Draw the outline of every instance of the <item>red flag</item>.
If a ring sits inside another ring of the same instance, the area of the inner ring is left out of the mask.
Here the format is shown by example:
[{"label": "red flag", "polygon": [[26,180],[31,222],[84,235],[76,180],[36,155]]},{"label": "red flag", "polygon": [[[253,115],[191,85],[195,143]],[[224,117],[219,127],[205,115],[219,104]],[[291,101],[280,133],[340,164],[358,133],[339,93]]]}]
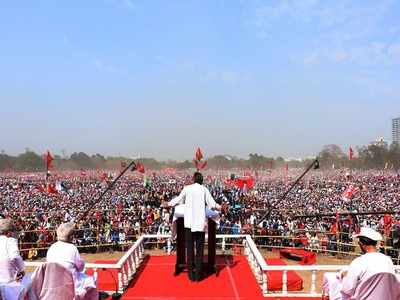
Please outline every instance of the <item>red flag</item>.
[{"label": "red flag", "polygon": [[385,235],[389,235],[391,230],[392,224],[392,217],[390,215],[386,214],[385,214],[383,219],[384,225],[384,231]]},{"label": "red flag", "polygon": [[57,189],[56,189],[54,184],[48,184],[47,188],[47,192],[50,194],[58,194],[58,193]]},{"label": "red flag", "polygon": [[101,180],[104,181],[106,180],[108,176],[107,177],[107,173],[103,172],[100,177]]},{"label": "red flag", "polygon": [[39,192],[43,193],[46,192],[45,187],[41,184],[40,184],[36,186],[36,188]]},{"label": "red flag", "polygon": [[87,174],[85,170],[81,169],[81,176],[85,177]]},{"label": "red flag", "polygon": [[136,162],[136,170],[140,173],[145,173],[145,170],[144,165],[139,162]]},{"label": "red flag", "polygon": [[196,160],[199,161],[203,158],[203,155],[201,149],[198,147],[196,151],[195,156]]},{"label": "red flag", "polygon": [[46,165],[46,169],[48,170],[52,168],[52,162],[54,159],[51,154],[50,151],[47,151],[47,154],[45,155]]},{"label": "red flag", "polygon": [[243,179],[238,179],[240,178],[236,179],[235,180],[235,184],[238,188],[243,189],[245,182]]},{"label": "red flag", "polygon": [[353,197],[356,192],[358,192],[359,189],[353,185],[351,184],[344,192],[342,195],[342,199],[345,201],[350,201]]},{"label": "red flag", "polygon": [[354,153],[352,148],[350,145],[349,152],[349,160],[352,160],[353,158]]},{"label": "red flag", "polygon": [[330,230],[332,234],[336,235],[337,231],[337,222],[333,223],[332,224]]},{"label": "red flag", "polygon": [[193,162],[197,170],[199,171],[205,168],[207,164],[207,161],[201,162],[195,159],[193,159]]},{"label": "red flag", "polygon": [[205,162],[199,163],[198,168],[200,170],[204,169],[206,167],[207,163],[207,161],[203,161]]}]

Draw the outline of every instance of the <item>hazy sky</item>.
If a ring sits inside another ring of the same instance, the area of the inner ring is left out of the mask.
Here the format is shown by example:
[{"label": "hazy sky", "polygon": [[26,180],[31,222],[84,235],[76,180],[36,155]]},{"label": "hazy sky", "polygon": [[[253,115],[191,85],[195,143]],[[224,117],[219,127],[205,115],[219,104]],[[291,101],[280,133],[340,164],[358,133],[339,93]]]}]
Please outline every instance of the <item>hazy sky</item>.
[{"label": "hazy sky", "polygon": [[0,148],[11,154],[23,152],[26,146],[40,153],[50,148],[54,153],[81,151],[111,155],[138,155],[177,159],[191,158],[197,145],[201,146],[206,156],[225,153],[241,156],[254,152],[272,156],[297,157],[314,155],[326,144],[336,143],[344,148],[368,143],[380,136],[391,140],[391,118],[400,116],[400,0],[349,0],[345,1],[305,0],[298,1],[206,0],[157,1],[147,0],[11,1],[0,1]]}]

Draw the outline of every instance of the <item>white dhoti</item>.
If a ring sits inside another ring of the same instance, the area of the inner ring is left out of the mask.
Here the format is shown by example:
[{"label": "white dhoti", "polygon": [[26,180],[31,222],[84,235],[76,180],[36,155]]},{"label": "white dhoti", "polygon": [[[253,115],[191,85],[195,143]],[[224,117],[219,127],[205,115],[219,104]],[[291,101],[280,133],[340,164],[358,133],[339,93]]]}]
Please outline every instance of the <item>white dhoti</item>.
[{"label": "white dhoti", "polygon": [[98,279],[93,276],[86,275],[85,273],[80,272],[76,272],[73,277],[74,277],[74,280],[75,294],[81,297],[84,297],[88,291],[92,289],[96,289],[97,287],[97,280]]},{"label": "white dhoti", "polygon": [[0,293],[1,299],[11,299],[9,300],[18,299],[24,299],[26,294],[28,293],[31,281],[31,273],[29,273],[25,275],[21,281],[12,281],[8,283],[0,283]]},{"label": "white dhoti", "polygon": [[340,273],[336,272],[326,272],[328,273],[324,273],[323,278],[322,288],[325,294],[329,295],[329,299],[332,300],[346,300],[351,299],[345,295],[344,296],[341,292],[342,286],[342,281]]}]

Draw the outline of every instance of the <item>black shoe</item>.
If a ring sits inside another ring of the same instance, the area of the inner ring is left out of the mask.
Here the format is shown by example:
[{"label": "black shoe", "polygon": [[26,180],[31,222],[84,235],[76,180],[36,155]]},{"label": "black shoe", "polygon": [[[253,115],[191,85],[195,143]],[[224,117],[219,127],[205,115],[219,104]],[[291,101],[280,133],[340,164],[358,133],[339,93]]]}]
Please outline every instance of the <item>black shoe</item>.
[{"label": "black shoe", "polygon": [[189,280],[193,282],[196,281],[195,278],[195,273],[193,271],[189,271],[188,274]]},{"label": "black shoe", "polygon": [[194,281],[199,282],[201,281],[201,274],[197,273],[195,273],[194,276]]}]

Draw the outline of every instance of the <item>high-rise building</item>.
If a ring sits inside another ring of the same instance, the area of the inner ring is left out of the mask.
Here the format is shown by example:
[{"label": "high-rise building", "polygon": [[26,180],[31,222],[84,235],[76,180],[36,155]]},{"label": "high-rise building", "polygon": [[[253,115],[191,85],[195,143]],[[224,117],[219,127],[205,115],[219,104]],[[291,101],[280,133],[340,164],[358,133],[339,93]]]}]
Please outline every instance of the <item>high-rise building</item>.
[{"label": "high-rise building", "polygon": [[392,119],[392,141],[400,144],[400,117]]}]

